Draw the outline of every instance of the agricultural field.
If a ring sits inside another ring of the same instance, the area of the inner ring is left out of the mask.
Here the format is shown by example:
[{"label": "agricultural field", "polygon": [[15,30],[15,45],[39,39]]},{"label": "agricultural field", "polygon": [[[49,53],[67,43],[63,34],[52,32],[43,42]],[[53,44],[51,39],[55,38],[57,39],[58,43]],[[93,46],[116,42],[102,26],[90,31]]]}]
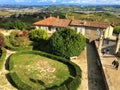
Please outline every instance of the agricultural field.
[{"label": "agricultural field", "polygon": [[8,11],[4,11],[0,10],[0,16],[8,16],[13,14],[13,13]]}]

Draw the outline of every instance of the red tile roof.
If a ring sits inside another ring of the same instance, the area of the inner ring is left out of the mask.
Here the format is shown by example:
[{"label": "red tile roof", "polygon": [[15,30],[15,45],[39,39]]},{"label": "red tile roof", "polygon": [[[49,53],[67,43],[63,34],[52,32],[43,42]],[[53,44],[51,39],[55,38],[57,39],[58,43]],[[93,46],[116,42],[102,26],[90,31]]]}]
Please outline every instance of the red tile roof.
[{"label": "red tile roof", "polygon": [[53,17],[50,17],[45,19],[34,23],[34,25],[43,26],[49,26],[62,27],[68,27],[69,24],[71,20],[65,19],[61,19]]},{"label": "red tile roof", "polygon": [[93,22],[81,20],[71,20],[73,21],[69,24],[72,26],[80,26],[89,27],[102,28],[106,28],[111,25],[109,23],[101,22]]},{"label": "red tile roof", "polygon": [[53,25],[53,26],[58,27],[68,27],[70,23],[71,20],[65,19],[56,19]]},{"label": "red tile roof", "polygon": [[93,22],[82,20],[73,20],[65,19],[61,19],[54,17],[50,17],[45,19],[44,19],[40,21],[34,23],[35,26],[47,26],[60,27],[76,26],[92,27],[99,28],[108,28],[106,27],[110,26],[110,24],[103,22]]},{"label": "red tile roof", "polygon": [[43,26],[51,26],[55,23],[53,22],[57,19],[54,17],[50,17],[45,19],[44,19],[40,21],[34,23],[34,25]]}]

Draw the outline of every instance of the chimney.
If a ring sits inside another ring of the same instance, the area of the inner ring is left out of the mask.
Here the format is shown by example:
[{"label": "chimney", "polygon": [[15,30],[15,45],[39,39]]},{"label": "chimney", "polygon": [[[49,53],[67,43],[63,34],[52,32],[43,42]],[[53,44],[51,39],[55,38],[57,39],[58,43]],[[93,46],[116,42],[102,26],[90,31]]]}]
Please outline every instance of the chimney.
[{"label": "chimney", "polygon": [[57,16],[57,19],[59,19],[59,16]]}]

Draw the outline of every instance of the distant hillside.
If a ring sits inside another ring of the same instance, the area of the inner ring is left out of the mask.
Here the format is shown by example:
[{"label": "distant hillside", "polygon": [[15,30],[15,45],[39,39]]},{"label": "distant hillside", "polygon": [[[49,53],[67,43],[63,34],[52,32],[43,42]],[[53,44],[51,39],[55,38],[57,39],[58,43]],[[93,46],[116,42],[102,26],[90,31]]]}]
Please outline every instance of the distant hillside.
[{"label": "distant hillside", "polygon": [[120,26],[120,17],[118,17],[115,15],[111,13],[106,12],[108,13],[103,12],[91,13],[82,13],[68,12],[70,13],[66,13],[66,17],[68,18],[72,18],[73,15],[75,19],[87,20],[90,21],[100,21],[104,22],[113,23],[118,26],[119,24]]},{"label": "distant hillside", "polygon": [[51,15],[56,17],[59,16],[61,18],[66,18],[70,19],[74,16],[75,19],[85,20],[92,21],[100,21],[104,22],[113,23],[116,25],[114,26],[120,26],[120,17],[117,16],[111,13],[102,12],[88,13],[73,12],[63,12],[55,11],[57,12],[52,13],[54,12],[46,12],[36,13],[31,15],[23,14],[25,15],[20,15],[16,17],[14,14],[13,16],[6,18],[1,18],[0,21],[0,27],[3,28],[4,24],[9,21],[13,21],[14,22],[16,20],[21,20],[21,21],[26,23],[30,25],[31,25],[35,22],[40,20],[44,18],[42,17],[49,17]]}]

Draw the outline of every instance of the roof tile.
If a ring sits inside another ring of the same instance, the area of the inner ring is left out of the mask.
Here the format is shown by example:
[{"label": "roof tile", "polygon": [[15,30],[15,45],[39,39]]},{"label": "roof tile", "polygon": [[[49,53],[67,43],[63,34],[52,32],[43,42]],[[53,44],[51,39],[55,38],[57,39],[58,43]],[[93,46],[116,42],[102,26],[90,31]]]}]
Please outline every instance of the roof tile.
[{"label": "roof tile", "polygon": [[41,26],[48,26],[61,27],[68,27],[69,25],[72,26],[80,26],[89,27],[102,28],[106,28],[111,25],[109,23],[101,22],[93,22],[82,20],[73,20],[65,19],[61,19],[54,17],[49,17],[47,18],[42,20],[34,23],[34,25]]}]

